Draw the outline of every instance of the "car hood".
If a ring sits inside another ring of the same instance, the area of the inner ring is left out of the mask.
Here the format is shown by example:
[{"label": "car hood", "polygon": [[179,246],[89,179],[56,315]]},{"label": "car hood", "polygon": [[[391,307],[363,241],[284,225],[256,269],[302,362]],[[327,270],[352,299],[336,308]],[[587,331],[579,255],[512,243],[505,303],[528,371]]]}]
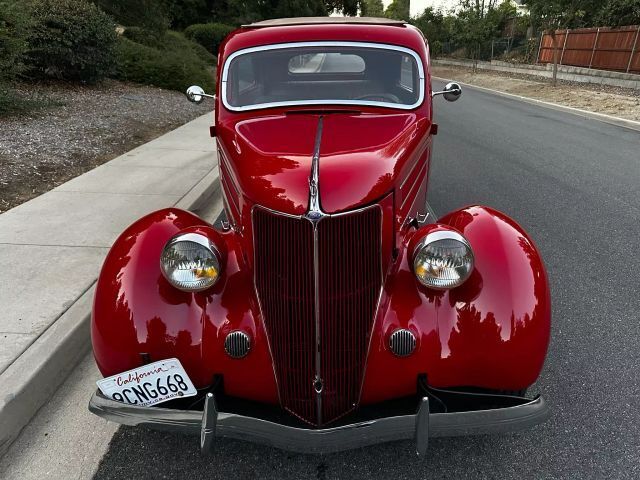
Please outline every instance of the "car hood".
[{"label": "car hood", "polygon": [[344,113],[323,114],[292,113],[255,118],[238,122],[221,137],[229,135],[233,138],[222,138],[231,164],[230,173],[239,190],[254,203],[278,211],[300,216],[307,211],[309,199],[309,181],[317,136],[320,135],[319,148],[319,187],[321,208],[328,214],[352,209],[371,203],[393,190],[406,174],[408,160],[426,134],[427,120],[418,121],[414,113]]}]

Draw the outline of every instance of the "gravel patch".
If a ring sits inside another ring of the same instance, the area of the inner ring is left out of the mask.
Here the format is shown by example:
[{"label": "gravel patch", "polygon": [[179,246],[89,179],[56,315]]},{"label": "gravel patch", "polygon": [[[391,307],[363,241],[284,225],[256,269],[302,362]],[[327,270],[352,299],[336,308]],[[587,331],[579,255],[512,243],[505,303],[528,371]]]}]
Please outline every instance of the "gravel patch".
[{"label": "gravel patch", "polygon": [[485,71],[481,70],[475,73],[469,68],[449,66],[442,66],[432,65],[432,71],[433,75],[487,88],[585,110],[614,116],[626,119],[640,121],[640,90],[594,84],[587,84],[559,80],[557,87],[553,87],[550,80],[531,75],[517,74],[509,72]]},{"label": "gravel patch", "polygon": [[179,92],[113,81],[107,81],[97,86],[76,86],[64,84],[22,85],[18,87],[18,94],[28,99],[40,102],[49,106],[24,114],[0,118],[0,212],[6,211],[138,146],[151,140],[211,110],[213,104],[205,102],[201,105],[193,105]]}]

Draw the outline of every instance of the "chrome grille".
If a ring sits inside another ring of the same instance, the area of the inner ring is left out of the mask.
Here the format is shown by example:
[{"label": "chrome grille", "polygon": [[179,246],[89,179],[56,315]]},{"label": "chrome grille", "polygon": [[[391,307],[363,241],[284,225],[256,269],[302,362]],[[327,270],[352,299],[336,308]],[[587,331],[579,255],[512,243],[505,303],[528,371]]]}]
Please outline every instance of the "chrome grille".
[{"label": "chrome grille", "polygon": [[[365,365],[369,341],[382,281],[381,266],[381,211],[375,206],[357,212],[325,217],[317,224],[318,260],[318,319],[315,312],[314,227],[307,219],[277,214],[258,207],[253,212],[256,286],[270,342],[283,407],[300,418],[314,425],[326,424],[348,413],[357,406]],[[320,402],[317,397],[316,371],[320,373],[321,385]],[[319,350],[319,369],[316,363],[316,343]]]},{"label": "chrome grille", "polygon": [[313,346],[315,341],[313,248],[313,227],[310,222],[297,218],[273,214],[257,207],[253,214],[255,265],[255,280],[270,344],[278,382],[281,401],[284,408],[303,419],[311,421],[315,418],[315,399],[312,387],[312,380],[315,372]]}]

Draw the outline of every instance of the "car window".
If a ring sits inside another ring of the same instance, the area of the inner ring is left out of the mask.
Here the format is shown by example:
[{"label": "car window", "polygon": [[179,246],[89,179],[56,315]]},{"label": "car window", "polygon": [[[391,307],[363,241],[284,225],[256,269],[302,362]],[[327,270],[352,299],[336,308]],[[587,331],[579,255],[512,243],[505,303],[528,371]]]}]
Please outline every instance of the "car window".
[{"label": "car window", "polygon": [[419,56],[410,50],[400,47],[374,44],[316,42],[248,49],[232,54],[225,63],[222,79],[222,95],[225,106],[232,110],[246,110],[276,106],[337,104],[368,105],[405,109],[415,108],[421,103],[424,95],[424,75]]},{"label": "car window", "polygon": [[402,61],[401,65],[400,78],[400,85],[408,90],[412,92],[414,88],[414,70],[409,58],[405,57]]},{"label": "car window", "polygon": [[294,74],[301,74],[305,73],[309,74],[322,73],[363,73],[365,69],[365,61],[359,55],[336,52],[331,52],[327,53],[311,53],[294,56],[290,58],[288,66],[289,73]]},{"label": "car window", "polygon": [[238,60],[237,70],[238,82],[238,89],[240,93],[244,92],[255,85],[255,75],[253,69],[253,65],[250,57],[239,57]]}]

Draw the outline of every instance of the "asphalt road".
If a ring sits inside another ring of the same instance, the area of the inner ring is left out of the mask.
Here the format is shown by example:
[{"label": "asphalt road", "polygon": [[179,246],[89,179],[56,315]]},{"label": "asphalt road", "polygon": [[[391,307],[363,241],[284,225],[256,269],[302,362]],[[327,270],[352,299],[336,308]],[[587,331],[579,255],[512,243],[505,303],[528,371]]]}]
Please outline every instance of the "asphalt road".
[{"label": "asphalt road", "polygon": [[[554,315],[551,347],[542,376],[533,389],[546,396],[554,413],[548,423],[517,435],[432,439],[426,461],[416,459],[412,442],[398,442],[344,453],[319,456],[294,454],[237,441],[220,440],[211,456],[200,457],[197,438],[123,427],[116,432],[97,469],[96,479],[186,478],[191,480],[222,478],[344,479],[467,478],[640,478],[640,258],[638,247],[640,208],[640,132],[630,130],[470,89],[455,104],[436,99],[437,121],[440,126],[433,159],[429,198],[433,208],[439,215],[471,203],[487,204],[514,217],[529,231],[541,250],[550,276]],[[87,430],[85,442],[91,445],[93,432]]]}]

